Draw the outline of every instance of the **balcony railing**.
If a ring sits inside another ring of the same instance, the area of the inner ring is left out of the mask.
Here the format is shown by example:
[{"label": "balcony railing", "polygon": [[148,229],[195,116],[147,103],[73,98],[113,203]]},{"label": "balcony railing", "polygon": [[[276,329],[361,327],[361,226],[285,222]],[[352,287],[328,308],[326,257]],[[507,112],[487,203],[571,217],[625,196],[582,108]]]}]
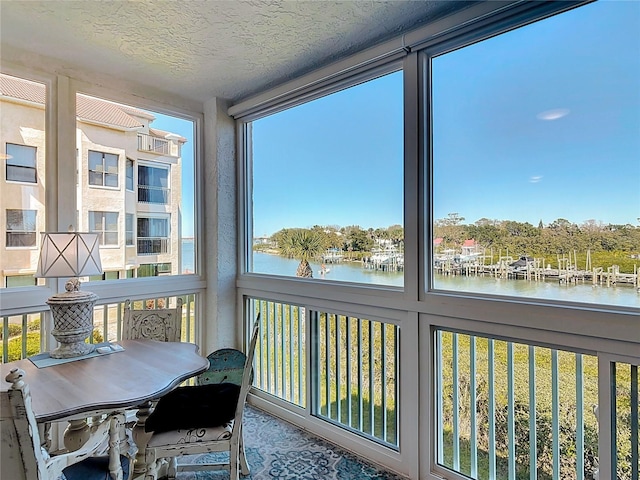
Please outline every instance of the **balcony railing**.
[{"label": "balcony railing", "polygon": [[138,202],[142,203],[161,204],[165,205],[170,203],[170,189],[163,187],[158,187],[138,184]]},{"label": "balcony railing", "polygon": [[439,464],[472,478],[543,479],[601,479],[638,480],[638,368],[632,364],[619,365],[614,378],[612,430],[613,475],[599,473],[598,376],[598,360],[595,356],[445,331],[436,331],[437,367],[437,460]]},{"label": "balcony railing", "polygon": [[[2,317],[2,328],[1,351],[2,363],[5,363],[41,353],[45,348],[45,340],[44,342],[46,311],[28,314]],[[115,303],[101,305],[94,307],[94,328],[93,335],[87,340],[92,343],[99,343],[105,341],[118,341],[122,339],[122,326],[124,307],[124,301]],[[183,315],[181,341],[195,342],[195,318],[196,294],[182,295],[183,303],[182,311]],[[163,297],[133,301],[134,308],[143,308],[152,309],[175,305],[177,297]]]},{"label": "balcony railing", "polygon": [[143,151],[148,151],[161,154],[170,154],[170,148],[169,141],[165,139],[158,138],[147,134],[138,134],[138,150]]},{"label": "balcony railing", "polygon": [[[398,445],[397,413],[398,343],[398,326],[330,312],[311,310],[301,306],[259,299],[253,299],[254,315],[261,314],[261,334],[256,349],[254,387],[301,407],[307,407],[307,382],[311,382],[313,401],[312,414],[329,422],[394,448]],[[310,328],[312,336],[311,365],[307,365],[305,332]]]},{"label": "balcony railing", "polygon": [[137,251],[138,255],[147,255],[162,254],[169,253],[170,239],[165,237],[138,237],[137,242]]}]

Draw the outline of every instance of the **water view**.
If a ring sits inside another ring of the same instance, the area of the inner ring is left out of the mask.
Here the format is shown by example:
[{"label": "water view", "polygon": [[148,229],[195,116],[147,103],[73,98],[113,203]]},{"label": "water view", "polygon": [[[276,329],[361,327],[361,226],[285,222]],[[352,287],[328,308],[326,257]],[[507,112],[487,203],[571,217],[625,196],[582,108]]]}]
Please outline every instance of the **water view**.
[{"label": "water view", "polygon": [[[573,284],[559,284],[558,280],[534,281],[515,279],[496,278],[491,276],[437,275],[438,290],[460,291],[510,296],[540,298],[554,300],[622,306],[640,307],[640,292],[631,285],[615,286],[593,285],[589,282]],[[321,263],[311,263],[314,278],[330,281],[338,281],[401,287],[404,283],[403,272],[387,272],[364,269],[361,262],[347,262],[325,265],[328,270],[325,274],[321,274]],[[254,252],[253,257],[253,271],[259,273],[294,276],[299,260],[285,258],[278,255]]]}]

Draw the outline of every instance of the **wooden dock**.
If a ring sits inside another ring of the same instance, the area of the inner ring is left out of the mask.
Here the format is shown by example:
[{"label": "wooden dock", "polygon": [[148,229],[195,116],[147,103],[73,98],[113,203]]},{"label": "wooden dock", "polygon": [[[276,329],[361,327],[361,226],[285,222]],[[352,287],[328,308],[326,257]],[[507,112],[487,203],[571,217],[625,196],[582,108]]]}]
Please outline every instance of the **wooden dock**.
[{"label": "wooden dock", "polygon": [[441,261],[433,267],[436,272],[444,275],[491,276],[498,278],[524,279],[534,281],[556,280],[560,283],[571,284],[590,282],[594,285],[604,285],[608,286],[625,285],[640,287],[639,271],[636,267],[633,273],[620,273],[620,268],[616,265],[607,268],[597,267],[590,270],[580,270],[567,263],[560,262],[560,268],[552,268],[548,265],[544,267],[542,259],[536,259],[522,267],[513,267],[509,265],[514,261],[510,258],[505,258],[495,264],[485,265],[479,262],[469,263],[460,263],[453,261]]}]

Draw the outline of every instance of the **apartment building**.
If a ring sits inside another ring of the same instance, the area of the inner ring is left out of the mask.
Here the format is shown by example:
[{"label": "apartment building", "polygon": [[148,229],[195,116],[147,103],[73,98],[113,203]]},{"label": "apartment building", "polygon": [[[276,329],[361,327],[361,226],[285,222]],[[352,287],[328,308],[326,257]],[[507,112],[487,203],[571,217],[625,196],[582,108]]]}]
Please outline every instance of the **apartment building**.
[{"label": "apartment building", "polygon": [[[180,260],[181,148],[187,139],[179,135],[153,128],[154,115],[143,110],[121,105],[83,94],[76,94],[77,208],[75,230],[99,232],[104,280],[180,273]],[[48,194],[45,125],[46,85],[2,74],[0,99],[2,111],[2,153],[5,160],[2,183],[0,220],[7,230],[0,242],[0,269],[2,276],[2,287],[29,286],[38,282],[33,276],[37,266],[41,232],[47,231],[44,205]]]}]

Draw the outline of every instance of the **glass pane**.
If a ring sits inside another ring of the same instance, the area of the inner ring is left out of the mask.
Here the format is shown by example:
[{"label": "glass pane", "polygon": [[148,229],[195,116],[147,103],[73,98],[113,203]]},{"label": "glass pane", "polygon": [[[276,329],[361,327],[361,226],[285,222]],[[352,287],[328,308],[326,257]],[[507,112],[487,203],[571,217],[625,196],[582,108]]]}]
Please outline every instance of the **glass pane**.
[{"label": "glass pane", "polygon": [[595,2],[432,59],[433,151],[433,244],[434,250],[433,285],[435,289],[638,307],[637,287],[640,245],[640,187],[640,23],[640,17],[636,2]]},{"label": "glass pane", "polygon": [[37,285],[33,277],[38,263],[40,233],[45,231],[45,203],[46,193],[45,174],[46,142],[45,127],[47,91],[44,84],[0,73],[0,142],[0,154],[4,175],[0,182],[0,225],[3,230],[0,235],[0,288],[10,288]]},{"label": "glass pane", "polygon": [[37,149],[31,146],[10,144],[8,142],[6,146],[7,160],[7,165],[26,167],[37,168]]},{"label": "glass pane", "polygon": [[250,271],[288,276],[302,276],[322,279],[394,286],[402,286],[404,282],[403,181],[403,73],[396,72],[252,122],[252,164],[253,208],[252,214],[253,238]]},{"label": "glass pane", "polygon": [[[82,134],[78,135],[79,169],[80,174],[78,198],[79,230],[92,228],[104,232],[102,243],[112,248],[101,250],[101,259],[104,270],[121,279],[132,278],[132,265],[155,264],[169,265],[161,273],[174,275],[195,272],[194,231],[195,214],[194,209],[195,162],[194,149],[194,122],[138,108],[134,105],[124,105],[84,94],[77,94],[77,128]],[[144,230],[148,237],[162,237],[156,244],[135,242],[135,234]],[[138,218],[137,229],[134,218],[143,215],[152,216],[161,214],[167,217],[159,220],[160,227],[153,227],[147,220]],[[91,211],[105,213],[100,225],[90,217]],[[113,188],[103,189],[89,188],[90,185],[101,185]],[[144,274],[155,274],[155,269],[143,269]],[[149,148],[156,144],[155,140],[160,140],[161,148]],[[126,182],[119,180],[124,171]],[[125,250],[137,243],[138,248]]]}]

